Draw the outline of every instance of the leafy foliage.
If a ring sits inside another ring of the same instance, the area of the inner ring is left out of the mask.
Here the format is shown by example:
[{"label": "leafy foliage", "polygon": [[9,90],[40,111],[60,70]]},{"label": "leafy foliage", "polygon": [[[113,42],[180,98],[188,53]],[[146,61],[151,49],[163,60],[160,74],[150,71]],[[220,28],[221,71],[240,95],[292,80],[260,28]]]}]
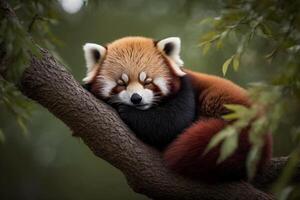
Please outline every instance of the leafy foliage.
[{"label": "leafy foliage", "polygon": [[[282,63],[278,69],[276,75],[269,81],[263,84],[259,84],[251,85],[249,91],[250,95],[255,103],[251,108],[245,108],[241,106],[231,105],[225,106],[233,112],[222,117],[227,120],[234,120],[233,124],[229,126],[214,137],[208,146],[208,150],[221,143],[221,154],[218,161],[222,161],[232,154],[235,150],[237,146],[237,134],[251,122],[252,124],[250,131],[250,140],[252,147],[247,160],[248,177],[252,178],[255,173],[255,167],[260,155],[263,144],[262,139],[268,131],[274,133],[281,121],[289,116],[289,104],[296,102],[298,110],[300,103],[300,47],[299,43],[300,39],[300,5],[299,1],[264,0],[262,1],[254,0],[248,1],[236,0],[224,1],[224,7],[220,16],[203,20],[203,23],[211,23],[211,30],[202,36],[200,41],[200,45],[205,53],[213,46],[219,49],[223,47],[230,36],[236,38],[236,51],[224,63],[222,67],[224,77],[231,65],[235,71],[239,69],[240,65],[243,60],[243,55],[247,53],[247,49],[251,49],[251,43],[258,40],[273,49],[262,48],[265,52],[264,58],[267,64],[278,62]],[[296,149],[292,152],[290,162],[274,188],[275,193],[279,199],[286,199],[288,194],[292,192],[293,187],[288,186],[292,173],[300,159],[299,154],[300,141],[298,139]],[[299,126],[295,125],[288,130],[297,134],[295,130],[299,130]],[[253,49],[257,51],[262,50]]]},{"label": "leafy foliage", "polygon": [[[30,101],[25,98],[20,92],[16,90],[15,86],[8,82],[4,80],[2,80],[2,84],[0,86],[0,95],[1,97],[0,106],[5,108],[7,110],[15,117],[17,123],[22,130],[22,131],[25,135],[28,132],[25,124],[27,120],[30,115],[31,105]],[[0,131],[0,142],[4,140],[4,135],[2,131]]]},{"label": "leafy foliage", "polygon": [[[17,83],[23,71],[28,64],[31,55],[39,56],[39,50],[34,42],[32,42],[32,39],[40,45],[52,50],[54,50],[53,43],[57,41],[50,31],[49,24],[55,23],[58,16],[56,1],[52,0],[48,1],[38,1],[38,0],[26,2],[22,0],[14,0],[9,2],[17,16],[15,17],[6,17],[7,13],[3,12],[0,13],[1,18],[0,27],[0,43],[1,49],[4,49],[3,55],[5,60],[9,62],[9,66],[2,66],[6,68],[0,70],[5,77],[0,77],[0,108],[7,110],[15,117],[17,123],[22,130],[23,133],[27,133],[26,120],[28,118],[31,107],[29,101],[24,98],[16,88],[14,85],[6,81],[7,80]],[[2,131],[0,133],[0,138],[4,139],[4,135]]]}]

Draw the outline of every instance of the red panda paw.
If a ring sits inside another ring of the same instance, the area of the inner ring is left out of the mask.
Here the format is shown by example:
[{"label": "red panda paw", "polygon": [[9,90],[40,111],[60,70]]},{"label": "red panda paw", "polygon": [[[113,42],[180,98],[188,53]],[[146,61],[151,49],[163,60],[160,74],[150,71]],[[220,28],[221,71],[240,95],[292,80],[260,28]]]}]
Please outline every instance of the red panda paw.
[{"label": "red panda paw", "polygon": [[[240,134],[238,146],[237,150],[228,158],[224,161],[218,164],[217,165],[217,160],[220,154],[220,145],[214,148],[205,154],[203,154],[212,137],[226,126],[226,122],[221,119],[208,119],[206,120],[200,120],[186,130],[173,142],[167,148],[164,153],[164,160],[167,167],[183,175],[190,176],[188,177],[209,181],[213,181],[245,179],[246,177],[246,160],[250,147],[248,140],[248,133],[247,129],[243,130]],[[263,158],[261,163],[263,163],[270,158],[271,152],[271,143],[269,137],[263,150]]]}]

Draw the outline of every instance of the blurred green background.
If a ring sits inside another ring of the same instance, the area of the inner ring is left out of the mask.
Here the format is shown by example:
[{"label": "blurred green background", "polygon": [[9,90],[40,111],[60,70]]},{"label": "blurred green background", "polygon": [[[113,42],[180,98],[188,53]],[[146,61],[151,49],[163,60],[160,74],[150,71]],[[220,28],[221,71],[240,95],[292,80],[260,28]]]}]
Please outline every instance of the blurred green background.
[{"label": "blurred green background", "polygon": [[[6,136],[6,141],[0,145],[0,199],[33,199],[84,199],[88,200],[97,199],[148,199],[143,196],[135,193],[130,189],[123,174],[105,161],[95,157],[89,149],[80,139],[71,137],[71,131],[61,122],[39,105],[35,104],[33,113],[28,125],[28,133],[24,135],[14,120],[5,109],[0,111],[1,128]],[[144,36],[159,39],[171,36],[179,36],[182,40],[182,57],[187,68],[203,72],[222,76],[221,66],[226,59],[232,55],[233,50],[236,46],[236,38],[232,37],[221,50],[212,49],[204,56],[198,45],[200,35],[206,32],[209,27],[200,21],[205,18],[218,16],[222,5],[219,1],[169,0],[162,1],[156,0],[138,0],[108,1],[101,0],[96,4],[89,4],[75,13],[63,12],[63,16],[57,25],[53,26],[53,31],[60,40],[59,44],[53,44],[65,64],[79,81],[85,76],[85,66],[82,49],[82,45],[87,42],[103,44],[124,36]],[[246,87],[248,83],[268,79],[276,70],[276,66],[280,65],[280,61],[275,65],[266,63],[260,57],[261,49],[265,44],[258,40],[254,43],[256,51],[247,51],[243,58],[243,62],[238,72],[234,72],[230,69],[226,77]],[[293,145],[290,138],[284,131],[290,122],[285,122],[275,135],[274,155],[286,155]],[[69,0],[64,3],[77,3]]]}]

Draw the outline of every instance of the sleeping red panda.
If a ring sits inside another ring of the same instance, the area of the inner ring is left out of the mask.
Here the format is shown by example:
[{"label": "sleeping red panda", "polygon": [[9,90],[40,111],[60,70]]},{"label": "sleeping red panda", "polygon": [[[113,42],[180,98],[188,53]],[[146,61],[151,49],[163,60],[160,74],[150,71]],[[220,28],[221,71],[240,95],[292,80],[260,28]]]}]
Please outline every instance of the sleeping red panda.
[{"label": "sleeping red panda", "polygon": [[[97,44],[88,43],[83,46],[87,67],[87,75],[83,80],[95,96],[109,103],[115,107],[123,120],[133,131],[139,139],[161,151],[166,165],[171,169],[183,175],[204,180],[233,180],[246,178],[246,158],[251,146],[249,142],[247,128],[240,133],[238,147],[232,155],[221,163],[217,164],[217,160],[220,153],[220,146],[214,148],[206,154],[203,154],[212,137],[230,123],[221,117],[229,112],[223,104],[239,104],[249,107],[251,103],[245,90],[228,80],[214,76],[182,69],[183,63],[180,57],[181,42],[179,38],[172,37],[157,41],[149,38],[139,37],[126,37],[108,44],[104,47]],[[260,161],[257,166],[260,171],[271,158],[272,144],[271,135],[267,134]]]}]

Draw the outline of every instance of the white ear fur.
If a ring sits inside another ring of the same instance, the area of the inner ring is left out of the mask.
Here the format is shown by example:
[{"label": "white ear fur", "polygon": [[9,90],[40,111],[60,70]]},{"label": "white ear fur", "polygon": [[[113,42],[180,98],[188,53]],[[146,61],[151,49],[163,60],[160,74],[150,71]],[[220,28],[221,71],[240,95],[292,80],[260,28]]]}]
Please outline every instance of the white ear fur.
[{"label": "white ear fur", "polygon": [[[97,64],[104,56],[106,52],[106,48],[105,48],[100,45],[92,43],[87,43],[83,46],[85,61],[86,59],[87,74],[85,78],[84,77],[83,82],[88,83],[93,79],[97,72],[97,69],[100,67]],[[100,54],[96,56],[96,53]]]},{"label": "white ear fur", "polygon": [[170,37],[159,41],[157,44],[157,48],[165,54],[169,59],[171,66],[174,71],[176,75],[180,76],[184,76],[186,73],[182,71],[181,67],[183,67],[184,62],[181,60],[180,55],[181,45],[181,41],[179,37]]}]

